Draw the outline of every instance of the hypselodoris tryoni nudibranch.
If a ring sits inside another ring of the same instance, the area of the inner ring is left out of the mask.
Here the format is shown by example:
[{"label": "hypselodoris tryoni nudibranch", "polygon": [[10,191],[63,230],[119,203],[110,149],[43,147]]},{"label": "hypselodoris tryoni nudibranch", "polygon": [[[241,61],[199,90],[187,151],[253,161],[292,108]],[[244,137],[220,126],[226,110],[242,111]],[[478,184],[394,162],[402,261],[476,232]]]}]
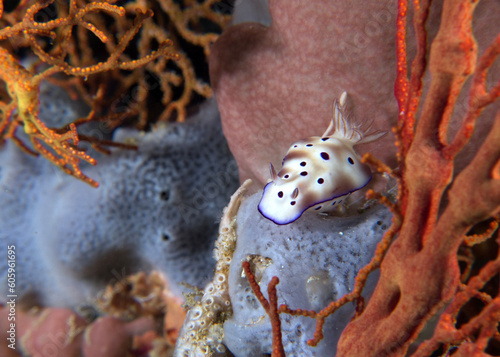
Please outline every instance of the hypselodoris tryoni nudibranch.
[{"label": "hypselodoris tryoni nudibranch", "polygon": [[263,216],[277,224],[282,225],[288,224],[296,220],[307,210],[313,210],[323,213],[329,212],[351,193],[364,187],[370,181],[372,176],[370,168],[361,162],[359,155],[354,150],[355,145],[373,141],[384,135],[384,131],[367,135],[354,123],[350,121],[345,111],[347,93],[343,92],[339,101],[334,101],[333,112],[333,117],[329,126],[321,137],[314,136],[293,143],[284,157],[281,170],[277,173],[272,164],[270,164],[271,180],[265,187],[258,208]]}]

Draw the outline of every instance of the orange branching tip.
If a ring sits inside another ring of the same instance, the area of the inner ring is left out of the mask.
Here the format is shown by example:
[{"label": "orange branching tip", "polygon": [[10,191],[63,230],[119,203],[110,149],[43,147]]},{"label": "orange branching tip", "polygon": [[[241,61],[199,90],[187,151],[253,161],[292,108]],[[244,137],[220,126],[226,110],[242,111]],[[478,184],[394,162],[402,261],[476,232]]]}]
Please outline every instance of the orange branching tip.
[{"label": "orange branching tip", "polygon": [[[124,17],[126,13],[125,7],[103,2],[92,2],[87,4],[77,1],[70,1],[69,8],[60,5],[51,0],[44,1],[24,1],[18,6],[27,8],[23,16],[18,14],[18,22],[7,20],[8,25],[0,29],[0,39],[11,39],[21,43],[20,47],[29,47],[39,60],[49,66],[39,73],[25,69],[6,48],[0,47],[0,76],[7,88],[6,94],[9,98],[6,103],[0,102],[0,140],[11,139],[26,152],[40,154],[67,173],[95,187],[99,186],[96,182],[83,174],[80,168],[81,160],[94,165],[98,162],[78,147],[80,139],[91,142],[92,146],[102,149],[102,145],[120,146],[94,140],[87,137],[80,138],[75,127],[79,124],[71,123],[66,131],[49,128],[39,119],[39,86],[42,81],[59,72],[63,72],[70,76],[88,77],[93,74],[118,69],[136,70],[164,55],[172,59],[179,59],[180,55],[167,53],[166,48],[174,43],[170,40],[163,40],[158,51],[152,51],[148,54],[141,51],[138,59],[125,61],[122,55],[147,18],[152,18],[153,11],[136,9],[136,16],[133,22],[125,27],[118,44],[110,44],[107,48],[109,52],[108,60],[92,64],[93,57],[88,55],[86,40],[78,50],[73,38],[82,39],[81,31],[73,31],[76,27],[90,31],[103,43],[109,43],[113,32],[96,26],[103,26],[106,21],[98,21],[98,17],[87,17],[86,14],[101,12]],[[39,22],[35,16],[52,3],[54,7],[56,18]],[[31,142],[31,148],[15,136],[16,127],[23,127]],[[54,42],[49,51],[39,36],[51,38]],[[0,16],[3,9],[0,3]],[[130,23],[125,18],[123,23]]]}]

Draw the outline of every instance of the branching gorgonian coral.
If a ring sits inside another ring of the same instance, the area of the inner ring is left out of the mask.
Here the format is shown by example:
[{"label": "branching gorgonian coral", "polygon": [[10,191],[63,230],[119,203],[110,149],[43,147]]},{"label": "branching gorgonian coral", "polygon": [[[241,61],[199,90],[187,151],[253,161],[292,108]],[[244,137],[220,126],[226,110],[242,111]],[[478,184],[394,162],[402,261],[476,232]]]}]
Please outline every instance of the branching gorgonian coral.
[{"label": "branching gorgonian coral", "polygon": [[[87,14],[100,11],[117,16],[125,16],[125,8],[108,3],[96,3],[82,4],[77,1],[71,1],[68,9],[61,9],[57,18],[42,22],[35,19],[38,13],[47,9],[54,1],[33,2],[28,8],[26,1],[18,6],[27,7],[22,20],[0,30],[0,40],[10,40],[13,44],[19,37],[28,44],[30,48],[45,66],[41,71],[25,69],[8,49],[0,47],[0,77],[5,83],[8,96],[1,102],[0,139],[12,139],[22,148],[29,152],[42,155],[66,172],[96,187],[97,182],[83,174],[79,166],[81,159],[95,165],[96,161],[77,147],[79,141],[75,123],[69,124],[69,129],[64,131],[48,128],[39,118],[39,88],[41,81],[48,78],[56,73],[63,72],[68,75],[86,77],[93,74],[114,69],[134,69],[163,55],[176,58],[176,55],[170,55],[166,48],[172,43],[167,41],[161,44],[158,50],[136,60],[124,60],[120,57],[145,20],[154,14],[150,11],[138,10],[135,20],[106,60],[86,66],[74,66],[67,62],[69,40],[75,27],[81,27],[91,32],[105,44],[110,36],[104,31],[85,19]],[[16,130],[20,125],[31,140],[32,150],[16,136]],[[45,47],[42,38],[54,41],[49,51]]]},{"label": "branching gorgonian coral", "polygon": [[[42,155],[66,172],[94,186],[98,183],[81,172],[80,165],[82,160],[94,165],[96,161],[78,146],[79,141],[87,141],[97,150],[107,152],[104,146],[133,147],[77,133],[79,125],[91,122],[100,122],[110,131],[132,118],[141,130],[158,121],[185,120],[187,107],[212,94],[210,87],[199,79],[192,58],[183,49],[184,43],[201,47],[204,54],[208,55],[210,46],[229,19],[214,0],[208,0],[201,3],[186,1],[181,5],[172,1],[128,1],[122,7],[114,4],[118,1],[88,2],[83,0],[61,1],[32,1],[26,0],[6,12],[0,5],[0,60],[0,78],[6,86],[0,90],[0,142],[11,139],[27,152]],[[39,119],[39,88],[42,80],[48,80],[65,88],[74,98],[85,101],[91,109],[87,117],[81,118],[63,128],[50,128]],[[32,144],[23,143],[15,131],[22,125]],[[205,18],[217,26],[212,32],[204,23]],[[21,60],[34,61],[30,68],[21,64]]]},{"label": "branching gorgonian coral", "polygon": [[[364,158],[365,162],[371,163],[378,172],[383,172],[395,178],[398,186],[397,200],[393,204],[383,195],[369,190],[368,196],[388,205],[393,213],[393,223],[379,245],[371,262],[358,273],[354,289],[321,311],[308,311],[281,305],[278,312],[317,319],[316,332],[308,342],[315,346],[323,337],[323,324],[325,319],[345,303],[356,302],[356,315],[344,331],[338,345],[337,356],[404,356],[431,318],[442,310],[432,338],[419,344],[413,356],[445,355],[490,355],[499,342],[500,300],[498,285],[500,258],[498,231],[500,206],[500,114],[492,115],[491,128],[483,142],[475,143],[478,147],[473,158],[463,170],[457,168],[457,156],[469,143],[480,114],[500,97],[500,82],[491,69],[500,52],[500,35],[480,54],[474,37],[472,25],[476,1],[460,0],[444,0],[439,30],[428,51],[428,35],[426,29],[431,1],[415,1],[412,8],[417,51],[408,69],[407,44],[408,0],[399,0],[397,20],[397,75],[395,93],[399,108],[398,125],[395,129],[399,168],[394,171],[368,154]],[[468,91],[467,107],[456,133],[452,132],[451,117],[457,106],[457,98],[462,91]],[[380,267],[380,279],[366,307],[361,294],[368,274]],[[487,244],[492,253],[484,262],[476,259],[470,247],[481,243]],[[427,70],[431,73],[430,86],[423,97],[424,74]],[[468,79],[471,87],[464,86]]]}]

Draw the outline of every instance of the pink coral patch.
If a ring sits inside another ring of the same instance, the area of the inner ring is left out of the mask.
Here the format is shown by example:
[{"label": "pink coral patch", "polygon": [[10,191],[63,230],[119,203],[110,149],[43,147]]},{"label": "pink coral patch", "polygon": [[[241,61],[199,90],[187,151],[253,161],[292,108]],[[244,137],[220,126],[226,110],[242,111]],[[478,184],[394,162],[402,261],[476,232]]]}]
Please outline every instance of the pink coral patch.
[{"label": "pink coral patch", "polygon": [[[210,75],[221,113],[224,132],[240,169],[240,179],[253,178],[261,187],[269,177],[268,170],[269,162],[280,163],[283,155],[293,141],[309,136],[321,135],[328,125],[331,118],[333,100],[346,90],[356,107],[351,107],[354,115],[360,122],[374,122],[374,129],[387,130],[394,124],[397,116],[397,106],[393,94],[393,86],[395,78],[395,8],[392,1],[370,2],[355,10],[348,2],[324,1],[275,0],[270,2],[270,11],[273,21],[270,27],[252,23],[245,23],[229,27],[215,44],[210,59]],[[393,148],[382,147],[381,143],[373,143],[359,151],[368,149],[384,160],[391,162],[395,152]],[[381,142],[392,142],[392,135],[387,135]]]}]

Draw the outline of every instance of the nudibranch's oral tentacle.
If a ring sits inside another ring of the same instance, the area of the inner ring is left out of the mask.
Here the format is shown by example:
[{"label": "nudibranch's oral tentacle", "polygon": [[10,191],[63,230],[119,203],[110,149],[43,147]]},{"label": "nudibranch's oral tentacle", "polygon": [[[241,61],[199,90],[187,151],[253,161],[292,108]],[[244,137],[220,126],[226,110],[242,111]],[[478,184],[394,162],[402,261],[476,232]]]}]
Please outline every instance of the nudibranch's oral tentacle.
[{"label": "nudibranch's oral tentacle", "polygon": [[351,122],[345,111],[347,94],[344,92],[338,101],[335,101],[333,117],[328,130],[320,137],[313,137],[293,143],[283,159],[282,168],[277,174],[272,164],[270,164],[271,181],[265,186],[263,195],[258,207],[259,211],[267,218],[278,224],[288,224],[299,218],[305,210],[311,209],[322,213],[333,206],[337,205],[351,193],[364,187],[371,180],[371,172],[368,166],[362,163],[360,158],[354,150],[354,145],[364,142],[373,141],[385,133],[376,133],[366,136],[361,129]]}]

